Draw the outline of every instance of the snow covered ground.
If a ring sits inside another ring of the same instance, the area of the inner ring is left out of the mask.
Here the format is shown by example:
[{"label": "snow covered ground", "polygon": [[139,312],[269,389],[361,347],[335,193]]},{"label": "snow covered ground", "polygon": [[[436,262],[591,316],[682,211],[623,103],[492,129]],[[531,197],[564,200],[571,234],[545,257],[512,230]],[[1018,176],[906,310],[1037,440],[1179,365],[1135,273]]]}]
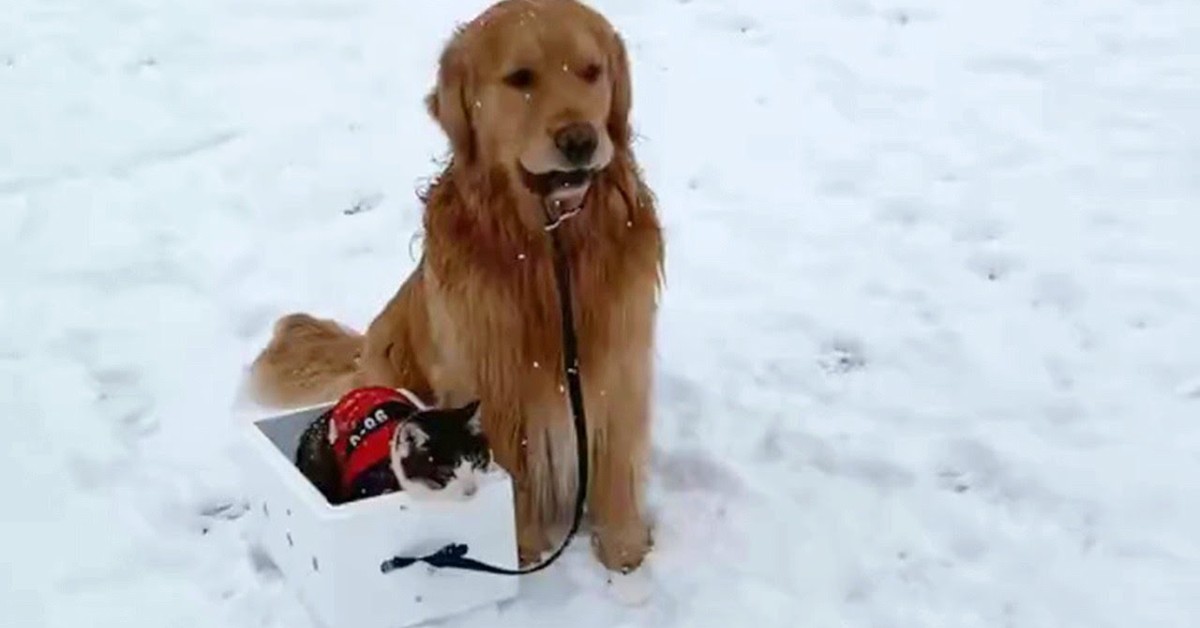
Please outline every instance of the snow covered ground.
[{"label": "snow covered ground", "polygon": [[[759,0],[610,0],[596,3],[625,33],[633,55],[639,155],[660,198],[668,236],[668,284],[662,312],[653,503],[659,544],[646,568],[654,590],[646,606],[626,608],[607,596],[585,542],[576,544],[562,565],[526,580],[520,600],[444,622],[446,626],[686,627],[765,626],[1186,628],[1200,625],[1200,8],[1196,0]],[[0,623],[15,628],[310,627],[305,610],[243,541],[230,417],[241,369],[263,342],[275,315],[302,308],[363,326],[414,263],[418,189],[444,144],[421,104],[439,47],[455,22],[473,16],[487,0],[418,3],[375,0],[6,0],[0,19],[0,492]]]}]

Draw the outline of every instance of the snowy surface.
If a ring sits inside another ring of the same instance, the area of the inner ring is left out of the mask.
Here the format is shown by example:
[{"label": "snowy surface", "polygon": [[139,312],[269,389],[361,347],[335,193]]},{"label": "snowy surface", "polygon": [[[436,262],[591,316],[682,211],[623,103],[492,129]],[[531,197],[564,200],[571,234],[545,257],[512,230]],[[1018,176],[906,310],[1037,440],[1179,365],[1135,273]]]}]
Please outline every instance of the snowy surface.
[{"label": "snowy surface", "polygon": [[[616,603],[583,542],[556,568],[528,579],[518,601],[444,622],[446,626],[673,628],[766,626],[1186,628],[1200,625],[1200,9],[1196,0],[781,0],[599,1],[633,48],[638,154],[659,197],[668,234],[668,283],[661,320],[653,501],[659,543],[646,569],[651,598],[639,608]],[[0,624],[23,628],[310,627],[304,609],[243,539],[230,416],[241,371],[281,313],[302,308],[363,326],[409,270],[419,245],[417,190],[444,144],[421,107],[438,49],[455,21],[472,16],[486,0],[422,3],[375,0],[56,0],[5,0],[0,29],[0,398],[6,437],[0,441]]]}]

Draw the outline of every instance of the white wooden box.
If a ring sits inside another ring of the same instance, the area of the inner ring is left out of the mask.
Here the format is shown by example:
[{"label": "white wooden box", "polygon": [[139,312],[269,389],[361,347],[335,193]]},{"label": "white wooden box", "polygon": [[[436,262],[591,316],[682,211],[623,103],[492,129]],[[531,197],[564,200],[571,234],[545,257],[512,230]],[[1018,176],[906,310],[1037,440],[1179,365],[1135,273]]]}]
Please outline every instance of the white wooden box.
[{"label": "white wooden box", "polygon": [[331,405],[324,405],[244,422],[244,467],[250,502],[250,531],[309,610],[328,628],[402,628],[516,597],[519,578],[453,569],[434,569],[421,562],[384,574],[380,564],[395,555],[424,556],[452,542],[468,544],[471,557],[500,567],[516,568],[518,560],[511,478],[498,466],[484,477],[475,495],[464,501],[436,501],[411,497],[402,491],[334,506],[294,467],[293,458],[302,430]]}]

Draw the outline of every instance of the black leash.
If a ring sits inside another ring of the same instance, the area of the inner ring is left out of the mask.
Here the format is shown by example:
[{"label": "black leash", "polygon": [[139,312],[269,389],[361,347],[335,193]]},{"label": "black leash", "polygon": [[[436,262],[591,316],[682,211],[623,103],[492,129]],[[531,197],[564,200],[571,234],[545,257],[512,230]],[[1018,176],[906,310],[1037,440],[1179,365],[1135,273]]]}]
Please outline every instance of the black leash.
[{"label": "black leash", "polygon": [[565,220],[577,213],[579,208],[552,218],[548,209],[543,207],[546,221],[545,228],[550,237],[553,251],[553,263],[559,299],[562,324],[564,369],[576,435],[577,447],[577,469],[578,481],[573,523],[561,544],[551,556],[537,566],[521,569],[508,569],[494,566],[469,557],[469,548],[466,544],[452,543],[431,554],[420,557],[395,556],[381,563],[381,572],[385,574],[421,562],[436,568],[454,568],[503,575],[523,575],[538,572],[550,566],[560,557],[578,531],[583,515],[589,478],[588,473],[588,447],[583,394],[579,375],[578,342],[574,327],[573,309],[571,300],[570,271],[557,228]]}]

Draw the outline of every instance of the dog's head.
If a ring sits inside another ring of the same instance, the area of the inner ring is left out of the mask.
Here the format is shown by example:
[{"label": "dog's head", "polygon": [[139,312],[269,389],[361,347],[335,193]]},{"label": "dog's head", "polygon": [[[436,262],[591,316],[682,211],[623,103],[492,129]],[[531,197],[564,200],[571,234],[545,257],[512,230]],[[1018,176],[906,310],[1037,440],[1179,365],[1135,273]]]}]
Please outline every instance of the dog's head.
[{"label": "dog's head", "polygon": [[628,62],[623,42],[608,21],[597,12],[574,0],[502,0],[457,32],[441,56],[436,87],[427,98],[428,109],[449,138],[456,163],[479,172],[503,172],[520,193],[555,202],[562,211],[582,205],[594,175],[608,166],[617,151],[627,150],[629,139],[630,80]]}]

